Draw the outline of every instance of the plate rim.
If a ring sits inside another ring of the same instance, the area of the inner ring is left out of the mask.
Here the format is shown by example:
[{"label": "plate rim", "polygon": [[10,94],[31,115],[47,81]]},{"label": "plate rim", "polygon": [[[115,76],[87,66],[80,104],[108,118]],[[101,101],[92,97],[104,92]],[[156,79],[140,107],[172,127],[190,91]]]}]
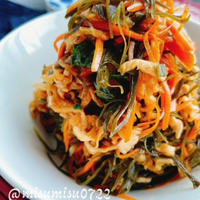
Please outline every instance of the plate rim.
[{"label": "plate rim", "polygon": [[[40,19],[44,19],[54,15],[64,14],[66,12],[63,10],[59,10],[57,11],[56,11],[45,13],[30,20],[24,23],[15,29],[10,32],[6,35],[0,40],[0,48],[14,35],[18,33],[21,30],[27,26],[40,20]],[[10,176],[8,172],[5,169],[5,165],[3,168],[3,164],[0,163],[0,175],[12,188],[16,188],[20,190],[21,192],[24,191],[29,191],[27,190],[28,188],[21,184],[19,183],[21,182],[17,181],[16,176]],[[190,23],[195,24],[199,26],[200,26],[200,22],[192,18],[191,18],[188,24]],[[40,198],[41,200],[43,199],[41,198]],[[9,168],[8,166],[7,168]]]}]

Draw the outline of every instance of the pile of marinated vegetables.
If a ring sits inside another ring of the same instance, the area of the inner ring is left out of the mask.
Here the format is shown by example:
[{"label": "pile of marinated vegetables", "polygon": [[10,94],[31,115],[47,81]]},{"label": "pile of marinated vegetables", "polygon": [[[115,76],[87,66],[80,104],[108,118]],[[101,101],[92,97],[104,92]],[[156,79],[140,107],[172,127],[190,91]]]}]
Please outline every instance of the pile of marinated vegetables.
[{"label": "pile of marinated vegetables", "polygon": [[[95,188],[109,188],[114,196],[131,190],[147,188],[159,185],[174,177],[189,177],[193,184],[194,188],[199,186],[200,182],[191,173],[192,169],[200,164],[200,129],[199,68],[196,64],[195,52],[196,46],[183,27],[190,17],[188,6],[174,7],[174,0],[79,0],[68,8],[65,18],[70,18],[68,24],[68,32],[59,36],[54,43],[55,48],[58,53],[58,59],[54,65],[44,66],[42,74],[42,82],[35,85],[34,99],[30,106],[32,114],[35,118],[39,117],[50,137],[54,137],[57,142],[56,149],[50,148],[38,133],[37,134],[48,150],[48,154],[51,160],[59,170],[75,179],[78,184],[89,185]],[[61,163],[56,162],[57,157]]]}]

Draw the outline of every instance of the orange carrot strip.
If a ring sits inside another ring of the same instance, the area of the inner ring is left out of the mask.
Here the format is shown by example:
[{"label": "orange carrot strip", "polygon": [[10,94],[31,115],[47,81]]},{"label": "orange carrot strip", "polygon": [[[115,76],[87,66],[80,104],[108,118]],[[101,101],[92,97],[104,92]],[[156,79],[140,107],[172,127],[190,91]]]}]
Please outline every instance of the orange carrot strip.
[{"label": "orange carrot strip", "polygon": [[155,62],[155,59],[150,45],[149,40],[149,35],[148,37],[149,32],[146,32],[144,36],[144,45],[148,55],[150,61]]},{"label": "orange carrot strip", "polygon": [[69,148],[69,144],[70,138],[68,132],[68,120],[66,120],[63,128],[63,134],[65,147],[65,151],[67,152]]},{"label": "orange carrot strip", "polygon": [[[144,36],[143,35],[130,30],[124,27],[122,27],[122,30],[125,36],[128,37],[129,37],[135,40],[139,41],[143,41]],[[108,25],[107,21],[103,20],[101,21],[90,21],[90,22],[93,26],[94,28],[104,31],[109,31],[109,23]],[[120,30],[118,25],[112,24],[112,29],[115,36],[119,36],[121,35]]]},{"label": "orange carrot strip", "polygon": [[190,103],[188,100],[187,102],[181,103],[183,104],[178,104],[177,107],[176,111],[178,112],[186,108]]},{"label": "orange carrot strip", "polygon": [[78,0],[80,1],[77,1],[73,4],[67,9],[66,14],[68,14],[75,10],[76,9],[81,5],[83,1],[82,0]]},{"label": "orange carrot strip", "polygon": [[160,108],[157,102],[155,105],[155,107],[157,112],[156,121],[155,119],[155,124],[150,128],[143,131],[142,132],[140,137],[145,137],[150,134],[156,129],[159,124],[161,115],[160,110]]},{"label": "orange carrot strip", "polygon": [[[122,30],[125,36],[128,37],[129,37],[138,41],[143,41],[144,37],[144,36],[140,34],[125,28],[126,27],[122,27]],[[120,32],[120,30],[118,26],[113,24],[112,26],[113,32],[115,35],[121,35]]]},{"label": "orange carrot strip", "polygon": [[123,194],[119,194],[118,197],[125,200],[137,200],[137,199],[127,195],[124,193]]},{"label": "orange carrot strip", "polygon": [[152,40],[151,45],[152,52],[154,56],[155,60],[155,62],[159,63],[160,61],[161,54],[160,49],[160,41],[159,40],[155,38],[156,39]]},{"label": "orange carrot strip", "polygon": [[64,39],[66,35],[65,33],[60,35],[59,35],[54,42],[54,48],[56,51],[57,53],[59,50],[57,43],[61,40],[65,40]]},{"label": "orange carrot strip", "polygon": [[134,123],[136,119],[135,114],[135,112],[136,104],[133,109],[130,117],[128,122],[118,133],[119,136],[125,140],[125,142],[128,142],[130,140],[132,132],[133,126]]},{"label": "orange carrot strip", "polygon": [[180,60],[184,65],[188,71],[191,71],[194,66],[194,65],[196,61],[194,53],[190,51],[184,51],[186,50],[182,48],[176,40],[174,40],[170,42],[166,42],[165,44],[165,48],[169,50],[179,58]]},{"label": "orange carrot strip", "polygon": [[58,59],[61,59],[64,55],[64,53],[66,48],[66,44],[67,43],[63,42],[60,47],[58,54]]},{"label": "orange carrot strip", "polygon": [[[189,13],[189,8],[190,7],[186,6],[181,18],[182,18],[183,21],[188,15]],[[184,23],[181,23],[179,29],[177,30],[181,31],[184,25]]]},{"label": "orange carrot strip", "polygon": [[170,75],[174,75],[174,77],[172,79],[168,80],[168,84],[170,88],[171,92],[171,94],[173,93],[178,82],[178,69],[176,64],[175,61],[174,56],[173,58],[172,54],[168,53],[169,54],[165,54],[165,57],[162,57],[161,62],[165,64],[168,69],[168,71]]},{"label": "orange carrot strip", "polygon": [[[160,24],[159,17],[160,16],[156,16],[154,24],[152,25],[148,31],[150,34],[153,34],[157,35],[158,34],[157,30]],[[152,35],[150,35],[150,36],[151,36]]]},{"label": "orange carrot strip", "polygon": [[116,155],[121,159],[123,159],[130,158],[130,157],[134,159],[138,154],[140,150],[140,148],[137,148],[132,151],[126,154],[120,154],[120,150],[118,148],[116,151]]},{"label": "orange carrot strip", "polygon": [[131,5],[133,1],[131,0],[127,1],[126,2],[125,0],[124,5],[126,8],[130,6]]},{"label": "orange carrot strip", "polygon": [[79,171],[76,173],[76,176],[80,176],[86,173],[87,172],[95,165],[96,161],[95,160],[92,160],[88,161],[84,167]]},{"label": "orange carrot strip", "polygon": [[163,82],[163,86],[164,92],[162,95],[163,99],[162,97],[161,100],[164,101],[164,112],[165,112],[162,123],[162,129],[165,130],[168,128],[170,119],[171,102],[171,96],[169,87],[167,83],[168,82]]},{"label": "orange carrot strip", "polygon": [[104,42],[102,39],[98,38],[96,39],[95,50],[92,64],[91,69],[92,72],[97,72],[98,70],[99,64],[100,66],[101,59],[103,54]]},{"label": "orange carrot strip", "polygon": [[174,0],[167,0],[167,4],[170,9],[168,10],[170,14],[173,14],[174,12]]},{"label": "orange carrot strip", "polygon": [[170,25],[172,25],[172,22],[169,22],[168,20],[167,25],[170,26],[171,26],[170,30],[172,32],[174,40],[175,40],[184,51],[189,51],[194,50],[193,45],[194,44],[192,44],[185,38],[181,32],[182,31],[180,31],[177,29],[176,28],[173,24],[173,26]]},{"label": "orange carrot strip", "polygon": [[143,127],[149,125],[150,125],[156,122],[156,120],[152,120],[152,121],[145,122],[137,124],[138,127]]}]

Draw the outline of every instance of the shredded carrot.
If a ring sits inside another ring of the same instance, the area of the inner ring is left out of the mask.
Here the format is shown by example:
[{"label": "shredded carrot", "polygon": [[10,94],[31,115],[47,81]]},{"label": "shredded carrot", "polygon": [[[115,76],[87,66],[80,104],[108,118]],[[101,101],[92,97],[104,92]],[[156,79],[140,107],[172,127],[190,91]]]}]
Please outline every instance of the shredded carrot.
[{"label": "shredded carrot", "polygon": [[126,2],[125,0],[124,5],[126,8],[130,6],[131,5],[133,1],[131,0],[127,1]]},{"label": "shredded carrot", "polygon": [[92,72],[97,72],[98,70],[98,68],[100,64],[103,53],[104,45],[104,41],[102,39],[98,38],[96,39],[95,50],[92,64],[91,69]]},{"label": "shredded carrot", "polygon": [[67,43],[63,42],[60,47],[58,55],[58,59],[61,59],[64,55],[64,53],[66,48],[66,44]]},{"label": "shredded carrot", "polygon": [[177,107],[176,111],[178,112],[186,108],[187,108],[187,106],[191,103],[188,101],[185,102],[181,104],[178,104]]},{"label": "shredded carrot", "polygon": [[[125,36],[128,37],[129,37],[138,41],[143,41],[144,37],[143,35],[130,30],[124,27],[122,27],[122,30]],[[120,30],[118,26],[114,24],[112,25],[113,33],[116,35],[121,35],[120,32]]]},{"label": "shredded carrot", "polygon": [[142,132],[140,136],[141,137],[145,137],[150,134],[158,127],[160,120],[161,115],[160,110],[160,108],[157,102],[155,105],[155,107],[157,114],[155,121],[155,124],[150,128],[143,131]]},{"label": "shredded carrot", "polygon": [[152,121],[145,122],[137,124],[138,127],[143,127],[149,125],[150,125],[156,122],[156,120],[152,120]]},{"label": "shredded carrot", "polygon": [[119,194],[118,197],[125,200],[137,200],[137,199],[130,196],[126,195],[126,193],[122,193],[124,194]]},{"label": "shredded carrot", "polygon": [[125,142],[128,142],[130,139],[132,134],[133,126],[134,123],[136,119],[135,114],[135,112],[136,104],[133,109],[129,120],[127,124],[118,132],[119,136],[125,140]]},{"label": "shredded carrot", "polygon": [[126,154],[120,154],[120,150],[118,149],[116,150],[116,154],[120,159],[133,158],[134,159],[138,154],[140,150],[140,148],[137,148],[132,151]]},{"label": "shredded carrot", "polygon": [[161,101],[165,101],[163,103],[164,109],[164,113],[165,111],[162,123],[162,129],[165,130],[168,128],[170,119],[171,103],[171,96],[169,87],[166,81],[164,82],[163,83],[164,94],[163,92],[162,96]]},{"label": "shredded carrot", "polygon": [[166,35],[168,35],[170,28],[175,24],[173,23],[169,26],[168,26],[163,30],[159,33],[159,36],[163,38],[166,38]]},{"label": "shredded carrot", "polygon": [[152,39],[151,45],[152,53],[154,56],[155,62],[159,63],[160,61],[161,55],[160,46],[160,42],[156,37],[153,41]]},{"label": "shredded carrot", "polygon": [[170,9],[168,10],[170,14],[173,14],[174,12],[174,0],[168,0],[166,1],[168,6]]},{"label": "shredded carrot", "polygon": [[79,171],[76,173],[76,176],[80,176],[86,173],[87,172],[95,165],[96,161],[97,160],[92,160],[88,161],[84,167]]},{"label": "shredded carrot", "polygon": [[[125,36],[128,37],[129,37],[135,40],[139,41],[143,41],[144,37],[144,35],[137,33],[128,29],[124,27],[122,27],[122,30]],[[104,20],[98,21],[93,21],[91,20],[90,22],[93,26],[94,28],[104,31],[109,31],[109,26],[108,22]],[[121,35],[119,26],[114,24],[112,24],[112,27],[113,33],[115,36],[119,36]]]},{"label": "shredded carrot", "polygon": [[193,44],[188,41],[183,35],[180,30],[179,30],[173,25],[171,24],[174,22],[169,22],[168,20],[167,25],[172,27],[170,27],[170,29],[171,33],[172,31],[173,37],[174,39],[181,48],[185,51],[190,51],[194,50]]},{"label": "shredded carrot", "polygon": [[[183,22],[184,20],[188,15],[189,13],[189,8],[190,7],[186,6],[181,18],[182,18]],[[184,25],[184,23],[181,23],[179,29],[177,30],[181,31]]]},{"label": "shredded carrot", "polygon": [[59,35],[54,42],[54,48],[56,51],[57,53],[59,50],[57,43],[62,40],[64,40],[64,39],[66,35],[65,33],[60,35]]},{"label": "shredded carrot", "polygon": [[68,128],[68,120],[66,120],[63,128],[63,134],[65,147],[65,151],[67,152],[69,148],[70,136],[69,138],[68,130],[69,126]]},{"label": "shredded carrot", "polygon": [[170,88],[171,92],[172,95],[174,91],[179,79],[178,70],[178,68],[175,62],[175,60],[172,54],[168,53],[169,54],[165,54],[165,57],[162,57],[161,62],[165,64],[168,69],[168,73],[171,75],[173,75],[173,78],[169,80],[168,79],[168,84]]},{"label": "shredded carrot", "polygon": [[153,24],[148,31],[150,33],[150,37],[152,35],[158,35],[159,31],[158,33],[158,28],[160,24],[159,17],[160,16],[156,16],[155,19],[154,23]]},{"label": "shredded carrot", "polygon": [[83,1],[82,0],[78,0],[80,1],[77,1],[68,8],[66,14],[68,14],[72,12],[78,8],[80,5],[81,7],[81,5]]},{"label": "shredded carrot", "polygon": [[144,45],[148,55],[150,61],[155,62],[155,59],[150,45],[149,40],[149,32],[146,32],[144,36]]},{"label": "shredded carrot", "polygon": [[194,53],[190,51],[185,51],[176,40],[172,40],[174,41],[166,42],[165,44],[165,48],[166,48],[172,52],[174,54],[180,59],[188,71],[191,71],[194,66],[194,65],[196,61]]}]

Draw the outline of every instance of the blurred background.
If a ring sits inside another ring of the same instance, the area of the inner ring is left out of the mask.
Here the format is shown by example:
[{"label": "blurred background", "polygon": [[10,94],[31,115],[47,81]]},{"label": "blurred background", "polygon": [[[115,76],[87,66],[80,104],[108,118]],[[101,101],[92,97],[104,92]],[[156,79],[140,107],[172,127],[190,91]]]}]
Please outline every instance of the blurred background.
[{"label": "blurred background", "polygon": [[[0,0],[0,39],[4,37],[9,32],[25,22],[47,12],[53,12],[53,11],[65,9],[72,3],[77,0]],[[187,4],[190,6],[190,10],[193,18],[195,17],[197,21],[199,21],[200,23],[200,0],[176,0],[174,1],[178,4]]]},{"label": "blurred background", "polygon": [[52,12],[58,10],[66,9],[71,3],[75,1],[76,0],[0,0],[0,39],[1,39],[8,33],[15,28],[31,19],[32,19],[38,16],[47,12]]}]

